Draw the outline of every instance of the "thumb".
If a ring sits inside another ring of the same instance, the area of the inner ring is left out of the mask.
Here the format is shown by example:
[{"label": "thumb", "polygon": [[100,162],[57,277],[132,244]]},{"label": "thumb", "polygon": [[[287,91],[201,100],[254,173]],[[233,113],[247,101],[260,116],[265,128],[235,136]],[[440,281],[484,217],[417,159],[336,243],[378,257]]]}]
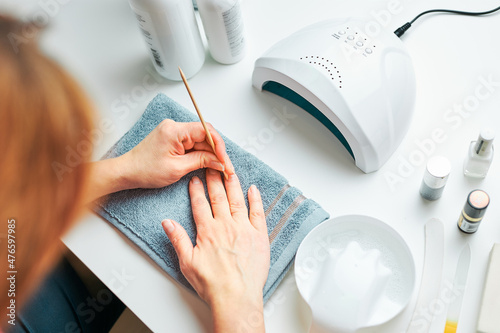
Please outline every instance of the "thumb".
[{"label": "thumb", "polygon": [[195,170],[205,168],[209,168],[217,170],[222,172],[225,169],[224,166],[212,152],[202,151],[194,151],[181,156],[181,162],[184,170],[188,173]]},{"label": "thumb", "polygon": [[183,227],[179,223],[167,219],[162,221],[162,226],[164,230],[172,244],[176,252],[180,262],[185,261],[189,261],[192,257],[193,245],[187,233]]}]

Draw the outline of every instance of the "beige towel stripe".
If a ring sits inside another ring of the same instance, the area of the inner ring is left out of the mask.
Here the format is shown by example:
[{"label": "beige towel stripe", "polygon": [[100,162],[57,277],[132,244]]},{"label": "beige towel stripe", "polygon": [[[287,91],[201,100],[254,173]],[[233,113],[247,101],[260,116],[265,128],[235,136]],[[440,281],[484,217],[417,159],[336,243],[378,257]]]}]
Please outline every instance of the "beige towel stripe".
[{"label": "beige towel stripe", "polygon": [[286,184],[281,190],[273,201],[270,205],[265,212],[265,216],[266,218],[282,196],[291,186],[288,184]]},{"label": "beige towel stripe", "polygon": [[269,240],[270,244],[272,243],[278,234],[279,234],[286,222],[300,204],[306,199],[303,195],[299,195],[292,203],[288,208],[285,213],[281,218],[269,236]]}]

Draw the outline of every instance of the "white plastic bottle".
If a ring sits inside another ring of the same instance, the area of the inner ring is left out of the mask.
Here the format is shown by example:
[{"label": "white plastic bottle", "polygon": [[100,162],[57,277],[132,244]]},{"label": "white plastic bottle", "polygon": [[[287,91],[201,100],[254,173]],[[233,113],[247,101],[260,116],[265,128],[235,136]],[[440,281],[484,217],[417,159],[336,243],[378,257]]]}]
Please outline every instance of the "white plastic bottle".
[{"label": "white plastic bottle", "polygon": [[205,60],[205,51],[196,20],[192,0],[129,0],[130,6],[135,14],[149,51],[154,65],[159,74],[168,79],[173,80],[180,81],[181,78],[177,67],[181,67],[187,78],[194,76],[201,68]]},{"label": "white plastic bottle", "polygon": [[218,62],[224,64],[232,64],[238,62],[245,56],[246,50],[246,41],[244,35],[244,28],[241,10],[240,0],[197,0],[198,8],[208,42],[210,52],[213,58]]}]

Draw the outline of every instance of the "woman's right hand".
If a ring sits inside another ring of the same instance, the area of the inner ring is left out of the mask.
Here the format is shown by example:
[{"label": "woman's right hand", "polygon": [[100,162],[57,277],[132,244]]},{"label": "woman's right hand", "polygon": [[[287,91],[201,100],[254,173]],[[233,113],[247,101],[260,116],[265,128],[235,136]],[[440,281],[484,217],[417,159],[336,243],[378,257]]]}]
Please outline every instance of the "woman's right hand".
[{"label": "woman's right hand", "polygon": [[190,181],[189,188],[193,213],[197,228],[196,246],[194,246],[183,227],[174,221],[164,220],[162,224],[179,257],[181,271],[197,292],[211,307],[213,313],[215,332],[237,331],[240,327],[250,332],[264,332],[263,309],[263,288],[267,278],[270,264],[270,248],[264,212],[259,190],[252,184],[248,192],[249,211],[247,209],[239,180],[235,174],[230,175],[224,186],[219,172],[211,169],[207,169],[207,186],[211,203],[206,200],[204,188],[199,178],[195,177]]}]

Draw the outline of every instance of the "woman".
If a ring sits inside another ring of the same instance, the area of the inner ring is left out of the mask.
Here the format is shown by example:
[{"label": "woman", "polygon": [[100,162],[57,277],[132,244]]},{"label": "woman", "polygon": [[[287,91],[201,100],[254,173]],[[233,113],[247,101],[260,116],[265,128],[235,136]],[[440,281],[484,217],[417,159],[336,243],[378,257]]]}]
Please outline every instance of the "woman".
[{"label": "woman", "polygon": [[[178,255],[182,272],[200,296],[211,307],[215,332],[238,331],[239,326],[252,327],[257,332],[264,331],[262,292],[269,268],[269,245],[262,203],[258,189],[253,185],[248,192],[249,212],[246,207],[240,184],[225,150],[224,142],[216,131],[209,127],[217,149],[215,155],[205,140],[205,133],[200,123],[177,123],[166,119],[136,147],[122,157],[91,163],[77,163],[65,171],[62,178],[57,166],[68,158],[69,152],[79,151],[81,161],[89,161],[91,150],[77,149],[92,128],[93,116],[91,105],[75,82],[55,63],[41,54],[34,42],[15,47],[11,44],[13,33],[21,37],[26,25],[12,19],[0,16],[0,155],[2,159],[0,170],[0,208],[3,236],[0,257],[14,259],[5,266],[6,260],[2,258],[2,272],[15,271],[13,280],[0,279],[2,328],[9,329],[8,307],[14,302],[17,312],[61,256],[58,240],[81,214],[84,205],[101,196],[117,191],[134,188],[151,188],[169,186],[191,171],[200,168],[207,168],[207,186],[211,202],[206,201],[203,184],[196,177],[191,180],[189,187],[193,213],[198,230],[197,241],[194,247],[182,226],[168,219],[161,222]],[[220,173],[224,169],[230,178],[223,184]]]}]

